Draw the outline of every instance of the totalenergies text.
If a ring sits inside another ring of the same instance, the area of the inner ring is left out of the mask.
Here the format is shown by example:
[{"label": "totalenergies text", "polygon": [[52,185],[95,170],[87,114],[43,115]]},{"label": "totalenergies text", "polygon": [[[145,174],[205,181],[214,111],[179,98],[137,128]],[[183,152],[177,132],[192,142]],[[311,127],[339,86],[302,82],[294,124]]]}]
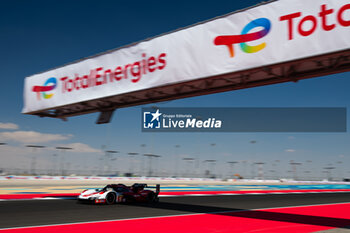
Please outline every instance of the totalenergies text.
[{"label": "totalenergies text", "polygon": [[128,64],[122,66],[118,66],[113,69],[104,69],[104,67],[98,67],[90,70],[90,73],[86,75],[75,74],[75,77],[73,78],[66,76],[59,79],[62,83],[62,93],[65,93],[102,85],[110,83],[117,82],[124,80],[129,80],[133,83],[139,82],[143,76],[157,71],[162,70],[166,67],[166,53],[162,53],[157,56],[152,56],[148,57],[144,52],[141,60]]},{"label": "totalenergies text", "polygon": [[[349,17],[350,13],[350,4],[343,5],[338,9],[331,8],[326,4],[320,5],[320,12],[316,15],[308,15],[304,16],[302,12],[296,12],[286,15],[280,17],[280,21],[286,21],[288,29],[288,39],[292,41],[295,37],[294,33],[296,32],[298,34],[305,37],[312,35],[318,28],[320,28],[325,31],[330,31],[336,28],[338,25],[344,27],[350,27],[350,21]],[[309,24],[309,27],[305,27],[305,25]]]}]

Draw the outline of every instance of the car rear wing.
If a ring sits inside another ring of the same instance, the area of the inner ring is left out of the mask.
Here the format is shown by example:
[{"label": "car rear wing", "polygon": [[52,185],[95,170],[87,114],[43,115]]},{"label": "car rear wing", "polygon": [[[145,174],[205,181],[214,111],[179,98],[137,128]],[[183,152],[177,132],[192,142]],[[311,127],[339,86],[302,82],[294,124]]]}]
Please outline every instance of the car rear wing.
[{"label": "car rear wing", "polygon": [[154,188],[156,189],[155,193],[157,197],[160,192],[160,184],[156,184],[156,186],[147,186],[147,188]]},{"label": "car rear wing", "polygon": [[156,184],[156,186],[148,186],[147,184],[143,183],[135,183],[130,187],[133,188],[143,188],[141,189],[147,188],[156,189],[155,193],[158,197],[158,195],[160,192],[160,184]]}]

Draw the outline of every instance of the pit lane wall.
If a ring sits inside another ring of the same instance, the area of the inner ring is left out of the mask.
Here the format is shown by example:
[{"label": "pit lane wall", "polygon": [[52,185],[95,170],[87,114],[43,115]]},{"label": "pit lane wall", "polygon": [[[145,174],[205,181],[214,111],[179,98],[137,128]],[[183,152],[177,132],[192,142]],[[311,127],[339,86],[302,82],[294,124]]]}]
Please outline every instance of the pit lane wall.
[{"label": "pit lane wall", "polygon": [[66,105],[83,102],[164,86],[260,67],[346,50],[350,49],[350,4],[348,0],[277,0],[237,12],[183,29],[91,57],[42,73],[33,75],[25,79],[23,113],[29,114]]},{"label": "pit lane wall", "polygon": [[11,175],[7,176],[0,176],[0,181],[30,181],[68,181],[88,181],[86,182],[100,181],[105,183],[112,182],[121,182],[134,183],[141,182],[164,183],[211,183],[209,184],[218,183],[237,183],[244,184],[242,183],[253,184],[272,184],[276,183],[289,184],[309,184],[349,184],[349,182],[331,181],[324,180],[322,181],[303,181],[288,179],[269,180],[249,179],[221,179],[203,178],[167,177],[113,177],[91,176],[19,176]]},{"label": "pit lane wall", "polygon": [[222,181],[222,179],[199,178],[185,178],[177,177],[179,178],[165,177],[116,177],[88,176],[24,176],[10,175],[8,176],[0,176],[0,180],[68,180],[94,180],[99,181],[97,180],[106,181],[141,181],[139,180],[146,181]]}]

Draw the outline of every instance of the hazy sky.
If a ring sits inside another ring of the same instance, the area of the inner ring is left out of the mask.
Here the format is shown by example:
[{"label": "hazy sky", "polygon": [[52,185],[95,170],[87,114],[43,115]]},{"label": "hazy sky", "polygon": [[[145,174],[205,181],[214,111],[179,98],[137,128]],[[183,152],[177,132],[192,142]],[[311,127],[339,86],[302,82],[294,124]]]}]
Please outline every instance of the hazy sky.
[{"label": "hazy sky", "polygon": [[[80,169],[85,168],[92,169],[100,167],[96,159],[102,157],[101,147],[120,151],[113,166],[126,171],[130,169],[126,152],[152,153],[163,155],[158,164],[158,169],[167,172],[175,170],[176,158],[191,157],[202,160],[211,159],[218,160],[215,170],[225,172],[229,167],[227,161],[263,161],[268,163],[264,170],[272,169],[272,161],[279,160],[279,172],[290,170],[288,162],[292,160],[303,163],[301,170],[312,170],[315,175],[321,174],[321,168],[329,164],[336,165],[339,161],[343,162],[343,173],[349,176],[347,168],[350,164],[350,137],[349,133],[205,133],[142,133],[140,127],[141,106],[121,109],[116,112],[110,125],[94,125],[98,114],[92,114],[71,118],[66,123],[60,120],[23,115],[20,113],[23,106],[23,82],[25,77],[40,72],[92,55],[164,33],[259,3],[253,0],[239,1],[220,0],[212,1],[120,1],[54,0],[36,1],[0,0],[0,77],[2,90],[0,94],[0,142],[7,142],[8,146],[0,146],[0,168],[30,168],[33,154],[37,155],[37,167],[54,167],[52,162],[56,163],[57,169],[59,159],[53,155],[62,153],[51,148],[58,146],[69,146],[75,149],[65,153],[66,161],[70,161],[71,168]],[[348,107],[350,100],[348,72],[330,76],[301,81],[297,83],[287,83],[179,100],[157,104],[162,107]],[[43,145],[50,148],[33,151],[24,146],[30,144]],[[191,167],[182,161],[178,167],[183,172]],[[141,162],[136,162],[131,169],[143,167]],[[199,162],[201,169],[208,167],[205,163]],[[181,145],[177,150],[174,145]],[[257,143],[251,144],[252,139]]]}]

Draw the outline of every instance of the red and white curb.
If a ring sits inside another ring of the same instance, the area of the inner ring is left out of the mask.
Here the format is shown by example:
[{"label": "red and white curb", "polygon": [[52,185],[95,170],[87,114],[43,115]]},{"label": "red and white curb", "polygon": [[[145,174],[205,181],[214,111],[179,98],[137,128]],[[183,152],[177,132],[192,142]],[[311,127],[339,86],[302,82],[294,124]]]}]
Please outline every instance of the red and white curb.
[{"label": "red and white curb", "polygon": [[343,228],[348,226],[350,217],[350,203],[330,203],[326,204],[304,205],[284,207],[266,208],[261,208],[246,210],[229,211],[205,213],[186,214],[176,215],[135,218],[115,220],[110,220],[83,222],[77,222],[47,225],[20,227],[2,228],[0,232],[17,233],[38,233],[81,232],[92,233],[98,231],[108,231],[111,229],[117,229],[120,231],[129,231],[131,225],[136,232],[141,231],[145,233],[149,233],[154,232],[154,225],[165,233],[188,232],[198,233],[203,232],[221,232],[225,233],[240,232],[281,233],[279,232],[290,233],[308,233],[323,230],[328,230],[336,228]]}]

